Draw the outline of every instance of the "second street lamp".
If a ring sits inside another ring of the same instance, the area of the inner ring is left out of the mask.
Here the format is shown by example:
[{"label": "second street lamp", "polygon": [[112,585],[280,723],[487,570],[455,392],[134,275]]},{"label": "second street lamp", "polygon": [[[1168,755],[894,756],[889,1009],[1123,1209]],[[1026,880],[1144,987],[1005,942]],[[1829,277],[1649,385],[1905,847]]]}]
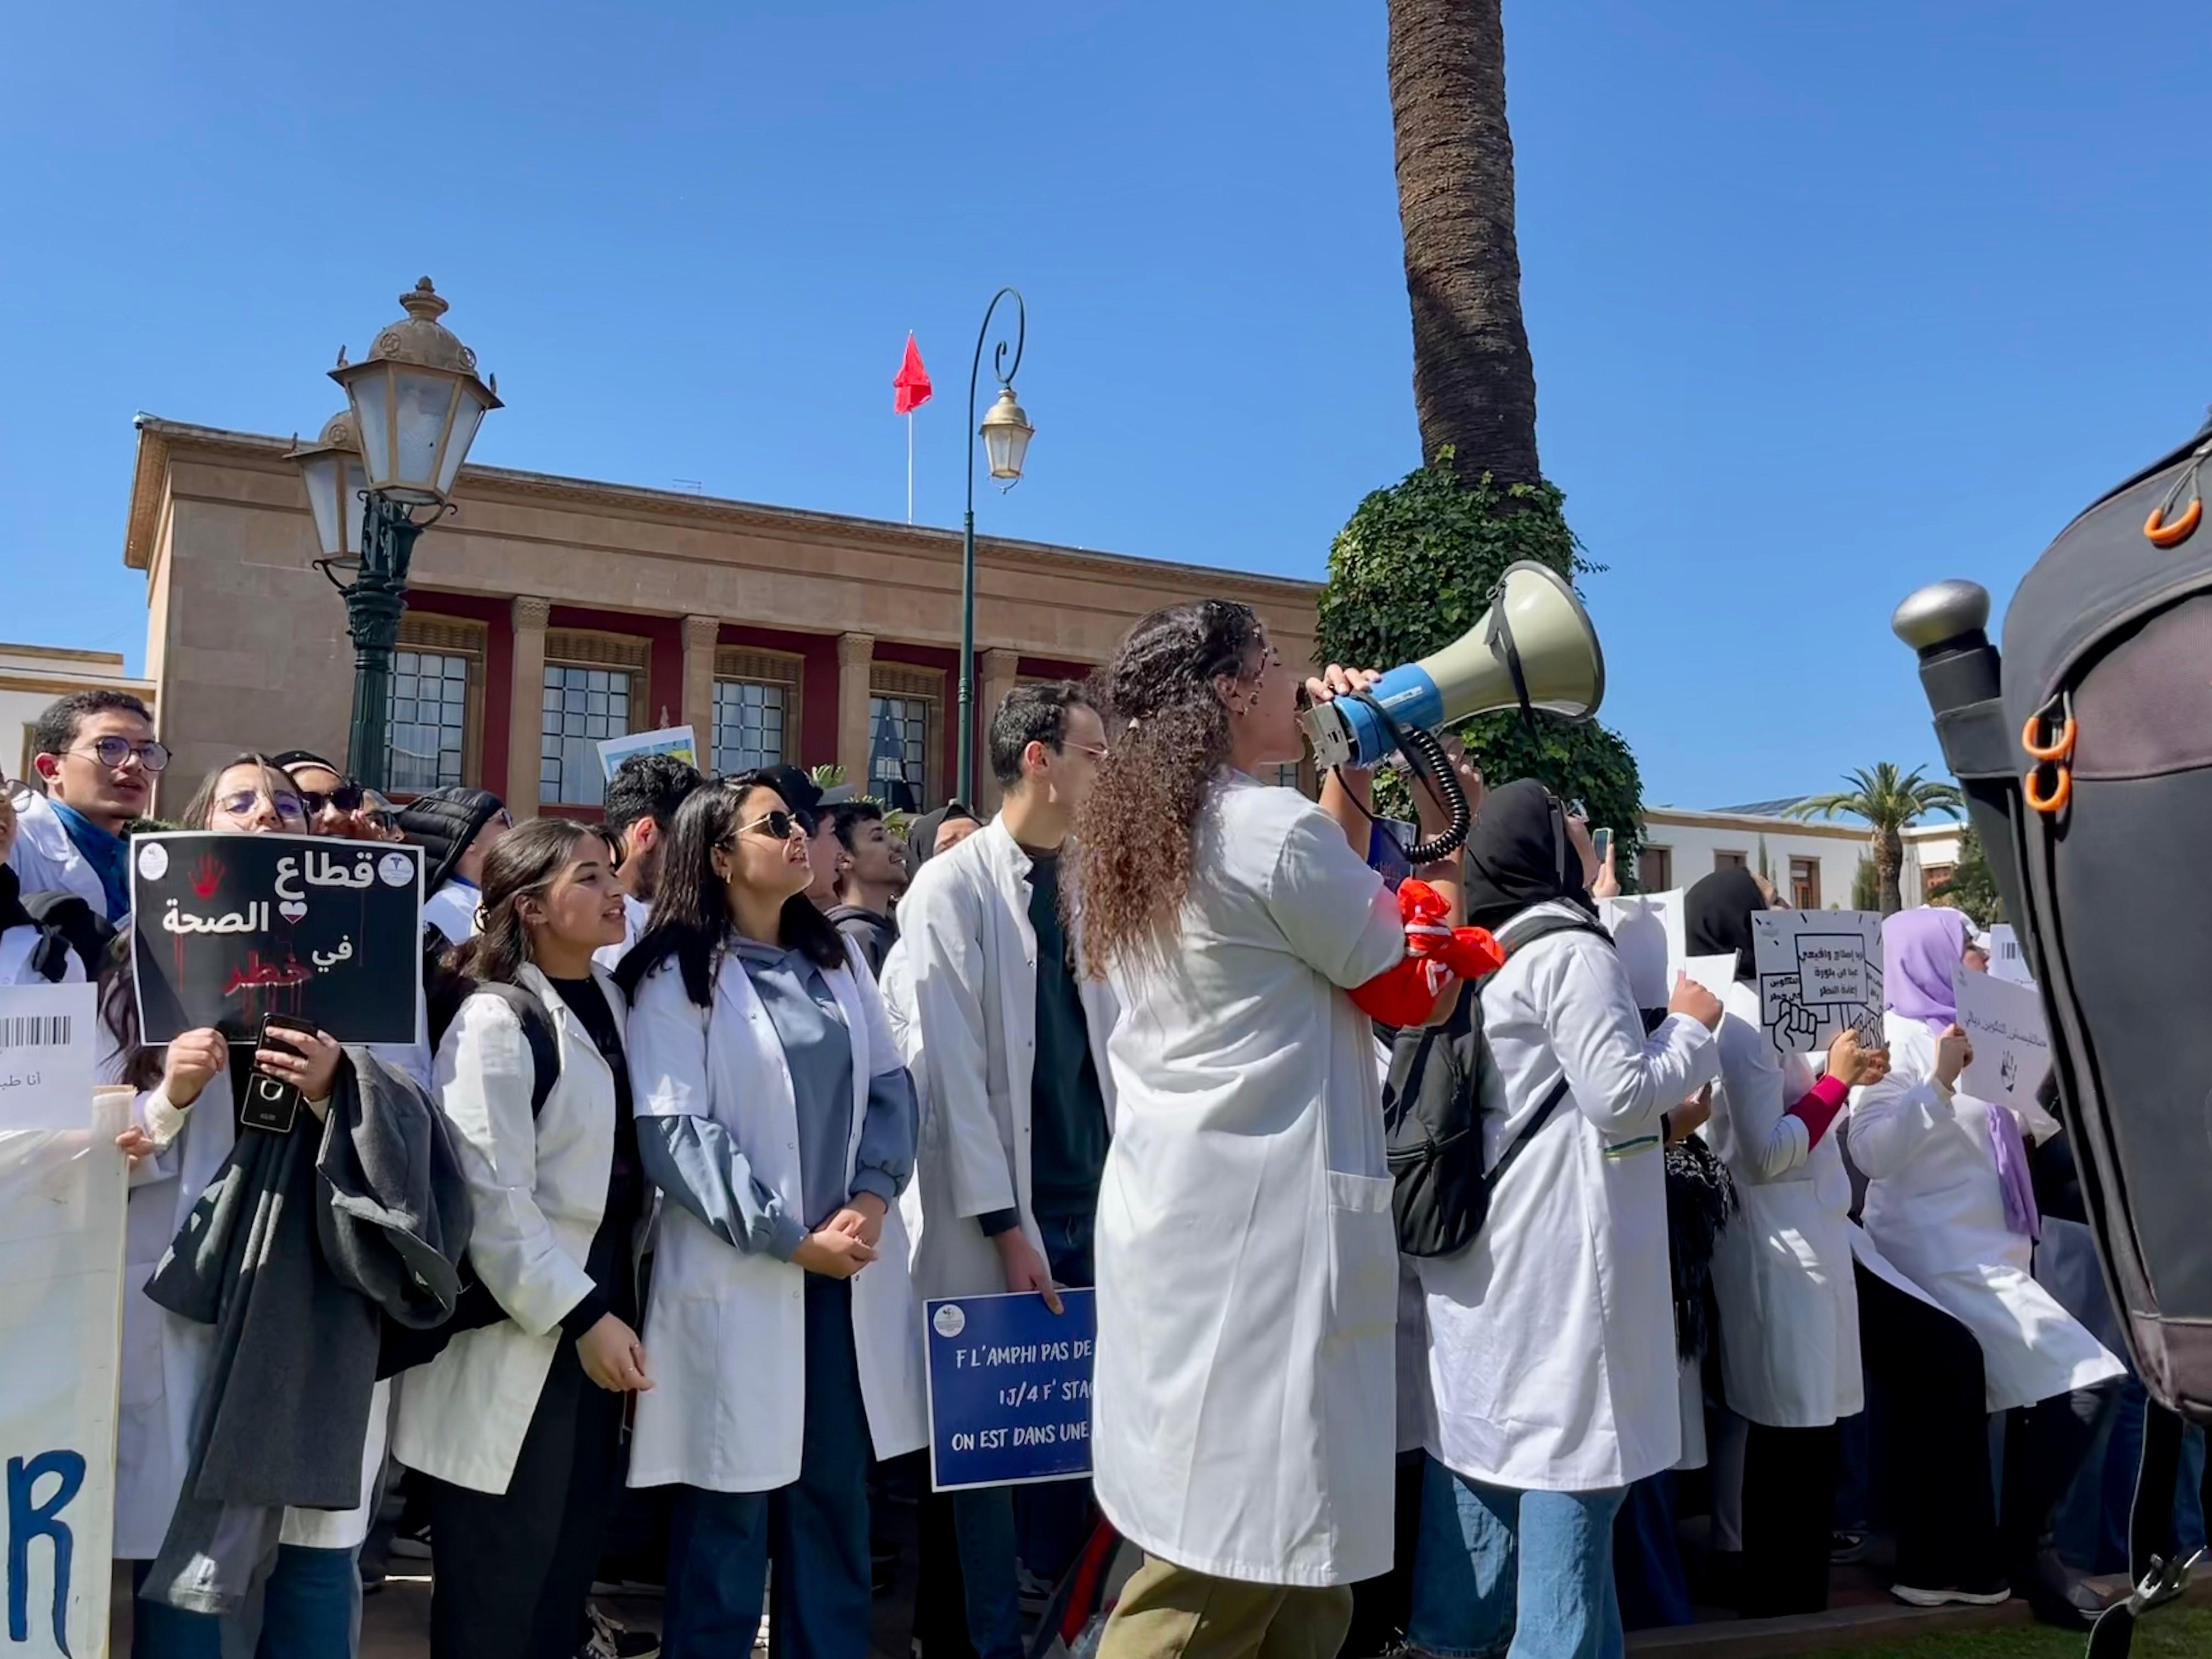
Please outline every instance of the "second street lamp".
[{"label": "second street lamp", "polygon": [[[976,437],[984,439],[989,473],[1004,491],[1019,481],[1027,448],[1034,430],[1017,399],[1012,381],[1020,365],[1025,337],[1025,307],[1018,290],[1006,286],[994,295],[985,313],[973,359],[968,405],[969,432],[962,579],[963,621],[958,695],[957,800],[974,809],[974,686],[975,592],[974,495]],[[990,336],[991,319],[1001,301],[1011,298],[1017,315],[1012,344],[1001,337],[994,349],[994,372],[1000,385],[998,398],[979,427],[975,418],[975,401],[984,344]]]},{"label": "second street lamp", "polygon": [[[292,451],[307,483],[322,556],[315,563],[344,597],[356,658],[356,682],[346,764],[357,782],[380,790],[387,787],[387,715],[392,674],[414,543],[428,524],[451,510],[447,499],[485,412],[501,406],[495,382],[478,380],[475,354],[438,321],[448,307],[426,276],[399,301],[407,316],[380,331],[364,362],[348,364],[343,351],[331,375],[348,392],[349,410],[327,422],[317,443]],[[358,532],[352,529],[352,502],[362,501]]]}]

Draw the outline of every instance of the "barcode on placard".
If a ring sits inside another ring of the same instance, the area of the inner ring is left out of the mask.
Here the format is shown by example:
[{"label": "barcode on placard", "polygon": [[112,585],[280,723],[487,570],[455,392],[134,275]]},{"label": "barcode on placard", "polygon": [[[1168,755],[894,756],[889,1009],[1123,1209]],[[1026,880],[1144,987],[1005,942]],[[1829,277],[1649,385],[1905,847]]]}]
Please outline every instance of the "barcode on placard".
[{"label": "barcode on placard", "polygon": [[67,1047],[70,1043],[72,1019],[70,1015],[0,1016],[0,1050],[20,1048]]}]

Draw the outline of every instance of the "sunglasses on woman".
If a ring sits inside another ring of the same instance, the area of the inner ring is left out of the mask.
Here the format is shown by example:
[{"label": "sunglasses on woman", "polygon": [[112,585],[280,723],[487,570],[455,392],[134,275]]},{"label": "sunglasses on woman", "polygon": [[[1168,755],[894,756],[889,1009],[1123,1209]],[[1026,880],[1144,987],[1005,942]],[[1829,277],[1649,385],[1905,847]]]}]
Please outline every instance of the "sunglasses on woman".
[{"label": "sunglasses on woman", "polygon": [[266,799],[281,821],[305,823],[308,815],[301,794],[283,791],[240,790],[216,798],[216,805],[221,811],[234,817],[244,817],[252,812],[258,804]]},{"label": "sunglasses on woman", "polygon": [[720,845],[726,852],[737,836],[747,834],[763,833],[770,839],[781,842],[804,833],[803,826],[797,816],[787,811],[774,810],[756,819],[736,828]]},{"label": "sunglasses on woman", "polygon": [[362,787],[355,781],[349,781],[327,792],[301,788],[300,798],[309,817],[319,817],[327,808],[333,808],[343,813],[351,813],[361,808],[364,797]]}]

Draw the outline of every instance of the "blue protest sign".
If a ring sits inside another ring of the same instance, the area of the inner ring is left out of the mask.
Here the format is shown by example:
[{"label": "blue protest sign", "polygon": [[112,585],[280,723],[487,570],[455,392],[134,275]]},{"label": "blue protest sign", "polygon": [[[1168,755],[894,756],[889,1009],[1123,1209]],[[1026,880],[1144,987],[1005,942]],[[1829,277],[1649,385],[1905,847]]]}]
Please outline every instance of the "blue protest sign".
[{"label": "blue protest sign", "polygon": [[1094,1291],[1069,1289],[1060,1293],[1066,1311],[1056,1316],[1034,1292],[931,1300],[926,1305],[933,1486],[938,1491],[1080,1478],[1091,1474],[1091,1389],[1096,1328]]}]

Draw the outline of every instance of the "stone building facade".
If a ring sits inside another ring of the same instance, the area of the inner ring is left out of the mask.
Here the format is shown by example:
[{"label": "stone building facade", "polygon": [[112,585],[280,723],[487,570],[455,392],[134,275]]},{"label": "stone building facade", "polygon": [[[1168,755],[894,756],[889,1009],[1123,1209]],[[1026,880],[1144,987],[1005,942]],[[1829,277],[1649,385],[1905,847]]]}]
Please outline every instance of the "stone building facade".
[{"label": "stone building facade", "polygon": [[[463,470],[453,513],[417,542],[392,705],[394,793],[456,781],[494,789],[520,817],[543,811],[590,815],[600,798],[596,738],[688,722],[721,770],[781,761],[839,764],[879,794],[896,779],[924,809],[948,799],[956,776],[961,544],[957,532],[491,467]],[[149,616],[145,675],[157,690],[163,738],[174,750],[171,807],[208,768],[239,749],[302,746],[343,757],[354,679],[343,603],[315,568],[316,536],[288,440],[141,417],[124,560],[147,574]],[[1131,623],[1158,605],[1203,596],[1233,597],[1255,606],[1290,663],[1313,656],[1316,584],[987,538],[977,548],[978,723],[1021,680],[1082,676],[1107,658]],[[996,799],[979,737],[976,769],[985,806]]]}]

